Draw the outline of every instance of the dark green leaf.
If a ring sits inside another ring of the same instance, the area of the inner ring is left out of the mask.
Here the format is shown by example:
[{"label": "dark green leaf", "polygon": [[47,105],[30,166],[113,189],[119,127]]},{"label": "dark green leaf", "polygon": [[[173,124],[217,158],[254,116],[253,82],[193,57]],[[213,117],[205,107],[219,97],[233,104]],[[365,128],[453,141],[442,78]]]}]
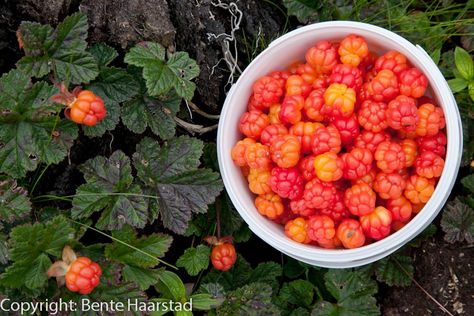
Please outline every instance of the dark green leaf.
[{"label": "dark green leaf", "polygon": [[63,217],[57,217],[45,224],[37,223],[33,225],[29,224],[15,227],[11,232],[10,237],[10,247],[9,251],[10,259],[13,262],[0,277],[0,284],[10,288],[16,288],[25,287],[31,289],[36,289],[44,287],[47,279],[46,272],[49,267],[52,263],[48,256],[60,257],[62,250],[67,243],[74,239],[74,231],[70,226],[68,221]]},{"label": "dark green leaf", "polygon": [[440,61],[441,53],[441,49],[439,48],[434,50],[433,50],[430,55],[430,56],[436,65],[438,65]]},{"label": "dark green leaf", "polygon": [[194,294],[189,298],[193,300],[192,301],[193,309],[198,310],[207,310],[214,309],[221,305],[222,304],[224,300],[222,299],[214,298],[212,295],[208,294]]},{"label": "dark green leaf", "polygon": [[384,282],[390,286],[407,286],[411,285],[414,271],[411,257],[400,255],[394,254],[386,258],[385,258],[377,262],[375,271],[378,281]]},{"label": "dark green leaf", "polygon": [[148,138],[143,139],[137,146],[137,151],[133,156],[133,160],[138,176],[151,194],[158,196],[158,199],[151,201],[151,207],[161,215],[164,226],[177,233],[181,234],[185,232],[192,213],[206,213],[207,205],[213,202],[222,189],[222,183],[217,173],[207,169],[197,169],[203,146],[202,142],[196,139],[183,136],[171,140],[160,147],[159,143]]},{"label": "dark green leaf", "polygon": [[290,257],[286,257],[287,262],[285,264],[283,270],[285,276],[291,279],[294,279],[300,276],[308,271],[308,267],[303,264],[299,261]]},{"label": "dark green leaf", "polygon": [[283,0],[283,4],[287,9],[288,15],[292,15],[296,16],[298,20],[302,23],[307,23],[313,21],[317,21],[319,16],[318,11],[320,4],[315,1],[303,0]]},{"label": "dark green leaf", "polygon": [[134,283],[129,283],[121,282],[119,285],[101,284],[89,295],[92,301],[101,302],[107,302],[111,301],[118,302],[128,302],[128,300],[133,301],[136,299],[139,301],[144,301],[146,297],[144,293],[139,290]]},{"label": "dark green leaf", "polygon": [[445,234],[444,240],[450,243],[465,241],[469,243],[474,243],[474,211],[467,205],[462,202],[457,198],[455,200],[447,203],[444,209],[441,222],[441,226]]},{"label": "dark green leaf", "polygon": [[210,248],[204,245],[199,245],[195,248],[191,247],[185,250],[185,251],[177,261],[176,266],[185,268],[188,274],[192,276],[196,275],[201,271],[207,268],[209,264]]},{"label": "dark green leaf", "polygon": [[466,187],[471,193],[474,193],[474,174],[471,174],[461,179],[461,182],[465,188]]},{"label": "dark green leaf", "polygon": [[154,269],[148,269],[134,266],[126,265],[122,271],[122,275],[125,281],[131,282],[135,282],[141,290],[146,290],[152,285],[157,284],[160,272],[161,271]]},{"label": "dark green leaf", "polygon": [[220,271],[214,269],[209,272],[203,279],[203,283],[219,283],[226,291],[230,290],[235,289],[248,283],[254,281],[249,279],[253,271],[249,264],[243,257],[239,255],[235,264],[229,270],[224,273]]},{"label": "dark green leaf", "polygon": [[156,287],[157,287],[158,292],[162,293],[164,298],[170,299],[181,302],[181,301],[186,300],[186,292],[185,287],[179,276],[174,273],[170,271],[160,271],[159,281]]},{"label": "dark green leaf", "polygon": [[167,62],[165,59],[166,51],[160,44],[151,42],[145,42],[139,44],[131,49],[125,56],[125,62],[131,65],[143,68],[143,77],[146,81],[146,84],[149,95],[154,96],[164,95],[172,89],[175,89],[176,93],[181,97],[189,100],[194,96],[195,84],[190,81],[198,76],[199,72],[199,68],[196,62],[189,57],[188,53],[184,52],[178,52],[171,55]]},{"label": "dark green leaf", "polygon": [[6,237],[4,234],[0,233],[0,264],[4,265],[5,263],[6,265],[9,259],[8,248],[7,244]]},{"label": "dark green leaf", "polygon": [[92,55],[95,59],[99,67],[105,67],[109,65],[118,55],[117,51],[112,47],[104,43],[97,43],[88,49],[88,50]]},{"label": "dark green leaf", "polygon": [[143,193],[138,185],[133,183],[133,177],[131,173],[130,159],[121,151],[116,151],[108,159],[101,156],[96,157],[87,161],[81,166],[81,170],[87,183],[78,187],[72,203],[73,207],[71,213],[74,218],[87,218],[97,211],[102,213],[96,225],[99,229],[117,230],[122,228],[125,223],[137,227],[144,227],[146,223],[148,214],[148,201],[143,197]]},{"label": "dark green leaf", "polygon": [[459,72],[464,79],[469,80],[474,79],[474,63],[472,58],[467,51],[466,51],[462,48],[457,46],[454,52],[454,56],[456,67]]},{"label": "dark green leaf", "polygon": [[281,277],[282,273],[282,269],[280,265],[274,262],[264,262],[260,264],[254,269],[249,278],[252,282],[258,282],[271,284],[272,288],[277,288],[278,284],[277,278]]},{"label": "dark green leaf", "polygon": [[281,303],[286,305],[290,305],[304,307],[308,307],[312,304],[314,296],[314,287],[312,283],[308,281],[300,279],[288,283],[284,283],[281,289],[278,297]]},{"label": "dark green leaf", "polygon": [[119,68],[111,67],[106,67],[101,70],[98,76],[88,87],[90,89],[95,93],[101,96],[104,100],[106,104],[111,103],[119,103],[127,101],[131,99],[138,94],[140,90],[139,83],[135,81],[133,77],[124,70]]},{"label": "dark green leaf", "polygon": [[23,22],[19,28],[19,34],[23,38],[25,55],[17,64],[18,68],[28,74],[35,77],[42,77],[52,71],[54,72],[57,80],[79,84],[83,82],[88,82],[96,77],[98,73],[97,63],[92,54],[86,51],[87,44],[86,40],[87,36],[87,17],[82,13],[77,13],[68,17],[61,23],[57,27],[54,31],[51,27],[29,22]]},{"label": "dark green leaf", "polygon": [[28,197],[28,192],[23,188],[17,185],[16,180],[10,179],[6,179],[0,182],[0,222],[6,222],[11,223],[28,215],[31,210],[31,203]]},{"label": "dark green leaf", "polygon": [[462,78],[456,78],[448,80],[448,83],[453,93],[457,93],[463,90],[467,87],[468,81]]}]

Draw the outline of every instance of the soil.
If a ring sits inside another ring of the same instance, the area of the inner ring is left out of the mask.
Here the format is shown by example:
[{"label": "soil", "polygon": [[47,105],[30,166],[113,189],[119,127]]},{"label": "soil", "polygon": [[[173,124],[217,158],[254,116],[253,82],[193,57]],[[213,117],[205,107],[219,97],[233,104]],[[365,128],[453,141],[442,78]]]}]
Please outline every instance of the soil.
[{"label": "soil", "polygon": [[[197,90],[194,102],[202,109],[210,113],[218,114],[225,98],[226,86],[230,73],[223,59],[224,35],[231,32],[231,11],[211,4],[222,2],[215,0],[106,0],[101,1],[87,0],[0,0],[0,73],[8,71],[21,56],[14,33],[23,19],[55,25],[67,15],[80,10],[87,14],[91,25],[89,35],[91,43],[103,41],[123,52],[125,48],[144,40],[158,41],[170,51],[179,50],[187,51],[198,63],[201,70],[200,75],[196,80]],[[414,279],[452,314],[474,315],[474,283],[472,266],[474,262],[474,248],[445,244],[441,231],[436,236],[423,244],[421,248],[413,250],[415,269]],[[71,152],[70,160],[49,168],[34,194],[50,194],[65,195],[74,194],[76,187],[84,181],[76,166],[96,155],[108,155],[118,148],[129,154],[133,153],[139,137],[119,125],[116,130],[99,138],[90,139],[81,135]],[[241,0],[236,2],[243,14],[239,29],[236,33],[238,44],[238,65],[242,70],[261,48],[258,42],[267,44],[285,31],[287,19],[270,1]],[[441,315],[445,314],[413,283],[409,288],[386,287],[382,285],[379,297],[379,301],[383,315]],[[250,241],[237,246],[239,252],[254,265],[263,260],[280,261],[280,253],[267,246],[255,236]],[[187,238],[177,238],[173,246],[177,249],[183,249],[189,245]],[[215,138],[215,133],[209,133],[204,137],[210,141]],[[193,123],[209,123],[198,118]],[[265,250],[255,254],[254,248]],[[172,257],[180,255],[175,252]]]}]

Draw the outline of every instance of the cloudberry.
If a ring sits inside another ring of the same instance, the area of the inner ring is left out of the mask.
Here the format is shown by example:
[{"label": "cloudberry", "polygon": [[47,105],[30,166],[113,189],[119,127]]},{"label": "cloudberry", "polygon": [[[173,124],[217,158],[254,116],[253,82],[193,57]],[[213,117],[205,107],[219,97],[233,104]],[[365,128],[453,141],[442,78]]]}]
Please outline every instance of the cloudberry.
[{"label": "cloudberry", "polygon": [[419,122],[416,128],[416,134],[419,136],[432,136],[438,134],[439,130],[445,128],[445,120],[443,110],[439,107],[434,106],[434,104],[426,103],[421,105],[418,109]]},{"label": "cloudberry", "polygon": [[328,182],[323,182],[316,178],[306,183],[303,196],[306,203],[308,207],[312,208],[321,209],[329,208],[334,201],[336,197],[336,190],[333,184]]},{"label": "cloudberry", "polygon": [[231,156],[235,164],[239,166],[246,166],[247,162],[245,156],[246,151],[249,145],[257,143],[254,139],[250,138],[244,138],[244,139],[237,142],[232,149],[231,154]]},{"label": "cloudberry", "polygon": [[301,153],[312,153],[312,140],[315,133],[318,128],[325,127],[322,124],[314,122],[303,122],[301,121],[290,127],[289,133],[292,135],[296,135],[301,144]]},{"label": "cloudberry", "polygon": [[414,214],[418,214],[424,207],[426,203],[422,203],[414,204],[412,202],[412,210]]},{"label": "cloudberry", "polygon": [[337,63],[337,54],[336,49],[333,44],[328,41],[320,41],[314,46],[309,49],[306,53],[305,57],[307,62],[315,69],[317,73],[322,74],[329,74]]},{"label": "cloudberry", "polygon": [[303,193],[304,180],[297,168],[286,168],[274,167],[271,172],[271,176],[269,179],[269,184],[273,192],[277,193],[280,197],[284,198],[288,198],[291,200],[296,199],[301,197]]},{"label": "cloudberry", "polygon": [[417,157],[414,164],[415,166],[415,170],[418,175],[429,179],[433,178],[437,178],[441,176],[444,166],[444,160],[438,155],[430,151],[422,151]]},{"label": "cloudberry", "polygon": [[406,182],[400,174],[396,172],[388,173],[379,172],[376,176],[373,186],[374,189],[379,195],[382,199],[394,199],[398,198],[402,195],[404,190],[406,186]]},{"label": "cloudberry", "polygon": [[255,169],[263,169],[263,170],[271,168],[271,163],[269,147],[260,143],[249,144],[245,152],[245,159],[249,167]]},{"label": "cloudberry", "polygon": [[376,171],[373,167],[368,173],[363,176],[352,181],[352,184],[358,184],[363,183],[368,184],[372,189],[376,176],[377,172]]},{"label": "cloudberry", "polygon": [[372,213],[360,217],[361,226],[366,236],[371,238],[375,240],[379,240],[389,235],[391,229],[392,217],[391,212],[382,206],[377,206]]},{"label": "cloudberry", "polygon": [[321,110],[323,114],[334,117],[340,116],[349,117],[353,112],[356,99],[356,94],[354,89],[348,88],[345,84],[333,83],[328,87],[324,93],[324,99],[325,103]]},{"label": "cloudberry", "polygon": [[296,71],[299,76],[307,83],[312,85],[318,76],[318,74],[315,69],[310,64],[307,63],[299,65]]},{"label": "cloudberry", "polygon": [[361,87],[363,82],[361,70],[353,66],[345,64],[337,64],[332,70],[332,72],[329,78],[329,83],[337,83],[344,84],[348,87],[357,90]]},{"label": "cloudberry", "polygon": [[329,216],[323,215],[314,215],[309,218],[307,222],[307,233],[309,238],[314,241],[325,241],[334,237],[336,232],[335,228],[335,224],[333,220]]},{"label": "cloudberry", "polygon": [[281,105],[279,115],[279,119],[282,123],[287,124],[294,124],[300,121],[302,116],[301,111],[303,109],[305,102],[304,98],[300,95],[293,95],[289,96],[286,96],[283,101]]},{"label": "cloudberry", "polygon": [[305,98],[311,91],[311,85],[304,80],[301,76],[297,75],[292,75],[290,76],[289,76],[286,82],[286,96],[296,95],[300,95],[304,97]]},{"label": "cloudberry", "polygon": [[404,153],[405,153],[406,160],[405,167],[411,167],[413,164],[417,155],[417,145],[415,141],[411,139],[405,139],[401,141],[400,140],[400,144]]},{"label": "cloudberry", "polygon": [[341,157],[344,164],[344,178],[354,180],[362,177],[368,173],[372,169],[373,155],[369,149],[361,148],[356,147],[349,152],[342,155]]},{"label": "cloudberry", "polygon": [[335,223],[339,223],[342,219],[350,217],[350,213],[346,207],[344,203],[344,197],[342,193],[341,192],[337,192],[336,197],[333,203],[329,207],[324,209],[320,209],[319,212],[322,215],[326,215],[332,218]]},{"label": "cloudberry", "polygon": [[300,217],[298,217],[294,219],[287,222],[285,226],[285,233],[288,237],[297,242],[302,243],[308,243],[311,241],[307,233],[307,222],[304,218]]},{"label": "cloudberry", "polygon": [[431,151],[441,157],[444,157],[446,153],[446,148],[447,140],[446,136],[444,132],[440,131],[436,135],[420,137],[416,139],[420,151]]},{"label": "cloudberry", "polygon": [[267,107],[275,103],[279,103],[279,101],[284,92],[278,80],[272,77],[268,76],[264,76],[259,79],[254,83],[253,88],[253,94],[256,102],[262,104]]},{"label": "cloudberry", "polygon": [[358,221],[353,219],[344,219],[338,226],[336,232],[336,236],[341,242],[344,247],[349,249],[353,248],[357,248],[363,246],[365,242],[365,236],[361,227]]},{"label": "cloudberry", "polygon": [[339,46],[338,51],[342,63],[356,67],[359,65],[363,58],[369,54],[368,46],[363,37],[355,35],[349,35],[342,40]]},{"label": "cloudberry", "polygon": [[263,112],[266,110],[266,106],[262,103],[257,101],[254,96],[253,94],[252,94],[249,99],[247,106],[247,110],[250,112],[251,111]]},{"label": "cloudberry", "polygon": [[321,180],[327,182],[337,181],[342,177],[344,165],[343,161],[339,158],[337,154],[331,152],[327,152],[319,155],[315,157],[314,162],[314,169],[315,167],[317,177]]},{"label": "cloudberry", "polygon": [[297,165],[300,158],[301,145],[297,137],[293,135],[286,135],[282,136],[279,136],[274,139],[270,148],[272,160],[280,167],[285,168],[289,168]]},{"label": "cloudberry", "polygon": [[403,196],[401,196],[395,199],[391,199],[387,200],[387,209],[391,212],[393,221],[407,222],[411,217],[412,211],[412,204]]},{"label": "cloudberry", "polygon": [[416,68],[410,68],[403,71],[399,74],[399,86],[400,94],[411,97],[416,98],[423,96],[425,92],[428,85],[428,81],[425,75],[421,71]]},{"label": "cloudberry", "polygon": [[384,69],[377,73],[376,77],[369,82],[367,86],[367,90],[368,94],[372,100],[379,102],[388,102],[394,98],[399,94],[398,85],[398,81],[396,76],[391,70]]},{"label": "cloudberry", "polygon": [[313,90],[324,89],[322,90],[326,89],[329,84],[329,79],[327,75],[319,75],[315,80],[312,85]]},{"label": "cloudberry", "polygon": [[324,104],[324,89],[316,89],[311,92],[305,100],[304,109],[306,116],[311,120],[320,122],[324,120],[325,116],[321,113],[321,110]]},{"label": "cloudberry", "polygon": [[288,130],[284,125],[280,124],[272,124],[270,125],[269,125],[262,131],[260,136],[260,140],[264,145],[271,146],[272,143],[275,138],[279,136],[283,136],[288,134]]},{"label": "cloudberry", "polygon": [[260,135],[264,128],[268,126],[269,122],[267,115],[261,112],[255,111],[249,111],[251,112],[246,112],[241,116],[239,126],[240,132],[249,138],[258,139]]},{"label": "cloudberry", "polygon": [[291,74],[287,71],[274,71],[270,73],[269,72],[268,76],[273,78],[277,80],[278,83],[280,88],[281,88],[283,92],[286,86],[286,81],[290,75]]},{"label": "cloudberry", "polygon": [[314,168],[314,160],[315,156],[313,155],[309,155],[300,160],[298,164],[298,167],[302,175],[306,181],[309,181],[316,177],[316,171]]},{"label": "cloudberry", "polygon": [[281,109],[281,105],[279,104],[275,104],[271,106],[270,105],[268,116],[269,124],[280,124],[281,122],[279,117],[279,113]]},{"label": "cloudberry", "polygon": [[404,55],[397,51],[392,50],[379,57],[375,62],[375,70],[378,71],[385,69],[391,70],[393,72],[398,75],[403,71],[408,68],[408,65],[406,57]]},{"label": "cloudberry", "polygon": [[78,124],[82,124],[88,126],[93,126],[104,119],[107,113],[104,103],[103,99],[89,90],[81,90],[77,95],[72,103],[68,105],[65,111],[65,116],[72,121]]},{"label": "cloudberry", "polygon": [[413,131],[416,127],[419,119],[417,110],[416,101],[412,98],[403,95],[399,95],[393,100],[388,103],[388,107],[386,112],[387,122],[390,127],[397,130],[403,129],[406,131]]},{"label": "cloudberry", "polygon": [[358,216],[362,216],[370,213],[374,210],[376,201],[376,195],[370,186],[364,183],[360,183],[354,185],[346,190],[344,196],[344,203],[350,212],[354,215]]},{"label": "cloudberry", "polygon": [[365,100],[362,104],[358,113],[358,121],[361,126],[365,129],[374,132],[379,132],[385,129],[387,126],[386,114],[387,104],[381,102],[377,102],[370,100]]},{"label": "cloudberry", "polygon": [[237,254],[235,248],[232,243],[222,242],[224,243],[219,243],[214,246],[213,247],[211,252],[211,256],[210,256],[213,267],[218,270],[225,271],[229,270],[234,264],[237,258]]},{"label": "cloudberry", "polygon": [[375,132],[364,130],[366,131],[362,131],[360,135],[356,138],[355,145],[356,147],[369,149],[372,153],[375,153],[377,146],[381,143],[385,141],[389,141],[391,137],[390,136],[389,134],[384,131],[375,133]]},{"label": "cloudberry", "polygon": [[91,293],[93,289],[99,285],[102,272],[101,268],[97,263],[93,262],[89,258],[85,257],[77,257],[70,265],[65,275],[66,286],[70,291],[75,292],[86,295]]},{"label": "cloudberry", "polygon": [[360,133],[359,125],[355,114],[348,117],[339,117],[331,119],[332,125],[338,129],[341,139],[342,143],[347,145],[352,143]]},{"label": "cloudberry", "polygon": [[341,140],[340,135],[337,129],[332,124],[326,127],[318,128],[315,132],[313,136],[312,143],[312,149],[314,154],[317,155],[328,152],[338,153],[341,149]]},{"label": "cloudberry", "polygon": [[412,175],[407,182],[407,184],[404,192],[404,196],[413,204],[426,203],[429,199],[433,193],[435,188],[434,186],[435,182],[433,179],[428,179],[424,177],[417,175]]},{"label": "cloudberry", "polygon": [[249,187],[249,188],[253,193],[258,194],[263,194],[272,192],[272,190],[269,184],[269,181],[271,174],[269,170],[250,169],[248,177]]},{"label": "cloudberry", "polygon": [[284,210],[284,206],[281,199],[277,194],[271,193],[261,195],[257,196],[255,201],[255,205],[260,214],[265,216],[271,219],[275,219],[282,214]]},{"label": "cloudberry", "polygon": [[374,155],[378,168],[384,172],[388,173],[404,168],[406,163],[406,158],[401,146],[397,143],[388,141],[384,141],[378,145]]},{"label": "cloudberry", "polygon": [[304,199],[299,199],[297,200],[292,200],[290,203],[290,208],[293,213],[302,216],[307,217],[311,216],[315,214],[315,209],[311,208],[308,207]]}]

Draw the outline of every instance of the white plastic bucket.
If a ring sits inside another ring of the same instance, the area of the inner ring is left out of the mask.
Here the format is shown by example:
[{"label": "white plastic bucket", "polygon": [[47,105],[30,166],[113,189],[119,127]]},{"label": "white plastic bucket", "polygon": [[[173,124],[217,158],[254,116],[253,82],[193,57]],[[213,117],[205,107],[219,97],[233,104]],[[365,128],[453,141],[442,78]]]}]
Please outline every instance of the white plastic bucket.
[{"label": "white plastic bucket", "polygon": [[[460,116],[454,97],[445,79],[430,57],[420,46],[416,46],[395,33],[379,27],[363,23],[344,21],[333,21],[309,25],[290,32],[272,42],[267,49],[257,56],[245,70],[228,94],[222,110],[218,128],[217,145],[218,157],[221,174],[228,193],[237,210],[253,232],[268,244],[291,257],[310,264],[323,267],[336,268],[356,267],[376,261],[394,252],[415,237],[429,225],[443,207],[455,182],[462,154],[462,132]],[[254,81],[272,71],[283,69],[296,60],[304,60],[304,52],[320,40],[334,40],[341,39],[351,33],[364,36],[371,50],[378,54],[391,50],[396,50],[404,54],[414,66],[421,70],[427,77],[431,87],[429,93],[443,109],[446,117],[447,139],[447,151],[445,167],[433,195],[421,212],[400,230],[381,240],[360,248],[331,250],[298,243],[286,237],[282,226],[274,223],[259,214],[254,205],[255,196],[249,191],[247,182],[231,158],[231,149],[242,136],[238,129],[238,123],[241,115],[245,112]]]}]

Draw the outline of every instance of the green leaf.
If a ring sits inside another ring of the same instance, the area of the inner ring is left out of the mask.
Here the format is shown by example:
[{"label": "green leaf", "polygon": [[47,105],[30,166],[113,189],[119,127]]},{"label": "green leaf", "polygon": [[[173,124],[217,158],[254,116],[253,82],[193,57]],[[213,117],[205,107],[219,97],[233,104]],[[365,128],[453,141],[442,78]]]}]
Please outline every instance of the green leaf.
[{"label": "green leaf", "polygon": [[376,300],[373,295],[377,292],[377,285],[375,281],[371,279],[369,275],[360,271],[354,271],[347,269],[331,269],[324,276],[326,287],[337,302],[333,304],[329,302],[323,301],[318,303],[313,310],[311,315],[317,316],[324,315],[358,315],[363,316],[380,315],[380,311],[376,304]]},{"label": "green leaf", "polygon": [[203,279],[203,283],[219,283],[226,291],[236,289],[246,284],[254,281],[250,279],[253,271],[248,262],[240,255],[237,258],[236,263],[229,270],[224,273],[215,269],[211,270]]},{"label": "green leaf", "polygon": [[92,54],[86,51],[87,44],[86,40],[87,36],[87,18],[85,14],[81,13],[76,13],[68,17],[53,30],[51,27],[30,22],[22,22],[19,28],[19,34],[23,38],[25,54],[17,63],[18,68],[30,76],[39,77],[43,77],[51,71],[55,74],[56,80],[70,82],[74,84],[79,84],[83,82],[88,82],[96,77],[98,73],[97,63]]},{"label": "green leaf", "polygon": [[222,184],[218,174],[208,169],[198,169],[199,159],[202,153],[203,144],[200,140],[184,136],[170,140],[161,146],[159,143],[149,138],[144,138],[137,146],[137,151],[133,156],[133,162],[138,176],[146,187],[146,191],[159,197],[150,201],[152,210],[159,213],[165,227],[179,234],[184,234],[192,213],[204,213],[207,209],[207,205],[213,202],[222,189]]},{"label": "green leaf", "polygon": [[438,65],[440,61],[441,54],[441,50],[442,49],[438,48],[434,50],[433,50],[430,55],[430,56],[436,65]]},{"label": "green leaf", "polygon": [[390,286],[407,286],[411,285],[414,271],[414,269],[411,258],[407,256],[394,254],[377,262],[375,271],[378,281],[383,282]]},{"label": "green leaf", "polygon": [[146,297],[144,293],[138,290],[134,283],[129,283],[121,282],[120,284],[116,285],[105,284],[101,283],[89,296],[92,301],[101,302],[107,302],[111,301],[118,302],[128,302],[128,300],[134,301],[136,299],[143,302]]},{"label": "green leaf", "polygon": [[195,248],[193,247],[186,249],[184,253],[180,257],[177,261],[176,266],[185,268],[188,274],[192,276],[196,275],[201,271],[207,268],[209,264],[210,248],[204,245],[199,245]]},{"label": "green leaf", "polygon": [[457,46],[455,49],[454,54],[456,68],[464,79],[469,80],[474,79],[474,64],[473,60],[467,51],[466,51],[462,48]]},{"label": "green leaf", "polygon": [[192,303],[194,311],[195,310],[209,310],[214,309],[221,305],[223,303],[223,299],[218,299],[213,297],[212,295],[208,294],[200,293],[202,294],[194,294],[190,296],[190,299],[192,299]]},{"label": "green leaf", "polygon": [[125,126],[132,131],[138,134],[145,132],[146,128],[149,127],[153,133],[163,139],[169,139],[175,135],[176,123],[174,118],[179,110],[181,99],[177,94],[173,93],[158,98],[154,98],[147,96],[139,96],[132,100],[125,103],[122,107],[121,117]]},{"label": "green leaf", "polygon": [[178,302],[181,302],[186,299],[186,292],[185,287],[179,276],[174,273],[170,271],[162,271],[159,277],[159,281],[156,287],[157,287],[158,292],[162,293],[164,298],[171,299]]},{"label": "green leaf", "polygon": [[273,288],[277,288],[278,284],[277,278],[282,277],[282,266],[274,262],[264,262],[259,264],[253,271],[250,275],[249,280],[252,280],[254,282],[269,283]]},{"label": "green leaf", "polygon": [[314,296],[314,287],[312,283],[308,281],[300,279],[288,283],[284,283],[281,289],[278,297],[280,301],[285,303],[288,305],[293,305],[303,307],[308,307],[312,304]]},{"label": "green leaf", "polygon": [[74,231],[70,226],[68,221],[63,217],[59,216],[44,224],[40,223],[23,225],[15,227],[10,234],[10,247],[9,251],[10,259],[13,262],[0,277],[0,285],[12,288],[16,288],[25,287],[29,289],[36,289],[44,287],[47,280],[46,271],[52,263],[48,256],[61,257],[61,252],[65,245],[72,241],[74,237]]},{"label": "green leaf", "polygon": [[450,243],[465,241],[469,243],[474,243],[474,211],[466,204],[465,204],[457,198],[455,200],[447,203],[444,209],[441,221],[441,226],[445,234],[444,239]]},{"label": "green leaf", "polygon": [[6,237],[4,234],[0,233],[0,264],[4,265],[8,263],[9,257],[8,248],[7,244]]},{"label": "green leaf", "polygon": [[283,0],[283,4],[287,9],[288,15],[292,15],[296,16],[298,20],[302,23],[307,23],[313,21],[317,21],[319,16],[318,11],[320,7],[316,1],[304,0]]},{"label": "green leaf", "polygon": [[121,273],[125,281],[131,282],[135,282],[139,286],[140,290],[146,290],[152,285],[157,283],[159,277],[160,271],[155,269],[149,269],[133,266],[128,265],[123,268]]},{"label": "green leaf", "polygon": [[104,43],[97,43],[87,50],[91,53],[99,67],[105,67],[109,65],[118,55],[117,51],[112,47]]},{"label": "green leaf", "polygon": [[87,218],[97,211],[102,213],[96,224],[97,228],[102,229],[115,230],[120,229],[126,224],[140,228],[144,227],[147,221],[148,211],[148,201],[143,196],[142,191],[138,185],[133,183],[133,178],[130,164],[130,160],[122,151],[116,151],[108,159],[101,156],[96,157],[87,161],[80,168],[87,182],[78,187],[72,203],[73,207],[70,214],[75,218]]},{"label": "green leaf", "polygon": [[77,126],[66,120],[61,120],[57,115],[61,108],[48,99],[58,90],[44,82],[31,83],[30,79],[23,73],[17,70],[13,70],[0,77],[0,173],[5,173],[15,178],[23,178],[27,172],[35,170],[40,163],[58,163],[65,158],[77,135]]},{"label": "green leaf", "polygon": [[126,55],[124,61],[128,64],[143,68],[143,77],[146,81],[146,84],[149,95],[154,96],[164,95],[172,89],[175,89],[176,93],[181,97],[189,100],[193,97],[196,86],[191,80],[195,78],[199,75],[199,68],[196,62],[189,57],[188,53],[184,52],[177,52],[168,57],[168,61],[165,60],[166,51],[160,44],[151,42],[143,42],[132,48]]},{"label": "green leaf", "polygon": [[457,93],[463,90],[467,87],[467,85],[468,81],[463,78],[456,78],[448,80],[448,83],[453,93]]},{"label": "green leaf", "polygon": [[474,174],[471,174],[461,179],[461,182],[465,188],[466,188],[472,193],[474,193]]},{"label": "green leaf", "polygon": [[31,210],[31,203],[28,197],[28,192],[23,188],[17,185],[16,180],[10,179],[8,178],[0,182],[0,222],[6,222],[11,223],[27,216]]}]

